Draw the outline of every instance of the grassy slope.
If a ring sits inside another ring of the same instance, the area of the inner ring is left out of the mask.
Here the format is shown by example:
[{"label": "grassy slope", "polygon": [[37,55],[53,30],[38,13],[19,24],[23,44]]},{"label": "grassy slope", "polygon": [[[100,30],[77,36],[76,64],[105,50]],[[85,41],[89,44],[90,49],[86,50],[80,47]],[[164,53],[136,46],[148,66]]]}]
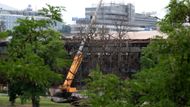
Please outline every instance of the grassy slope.
[{"label": "grassy slope", "polygon": [[[70,104],[56,103],[50,101],[50,99],[42,97],[40,103],[40,107],[71,107]],[[9,103],[8,98],[9,97],[5,96],[0,95],[0,107],[9,107]],[[16,106],[14,107],[32,107],[31,104],[31,103],[29,100],[26,104],[22,105],[20,103],[20,99],[17,99],[16,102]]]}]

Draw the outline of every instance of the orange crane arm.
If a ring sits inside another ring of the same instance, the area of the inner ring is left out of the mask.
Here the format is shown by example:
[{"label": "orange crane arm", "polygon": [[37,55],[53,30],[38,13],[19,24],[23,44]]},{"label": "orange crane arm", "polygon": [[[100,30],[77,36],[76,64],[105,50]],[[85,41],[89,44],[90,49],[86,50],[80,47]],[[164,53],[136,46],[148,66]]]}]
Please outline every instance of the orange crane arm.
[{"label": "orange crane arm", "polygon": [[76,88],[71,88],[71,85],[73,81],[75,75],[78,70],[79,67],[81,63],[83,58],[83,54],[81,53],[77,55],[76,54],[73,60],[72,64],[68,72],[66,79],[63,84],[62,89],[62,90],[66,90],[68,92],[76,92]]}]

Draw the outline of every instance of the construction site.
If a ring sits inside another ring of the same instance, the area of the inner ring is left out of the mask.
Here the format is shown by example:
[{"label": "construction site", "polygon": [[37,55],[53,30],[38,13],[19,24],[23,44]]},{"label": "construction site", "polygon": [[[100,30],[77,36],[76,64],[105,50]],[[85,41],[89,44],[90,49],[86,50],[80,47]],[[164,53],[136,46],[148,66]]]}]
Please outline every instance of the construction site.
[{"label": "construction site", "polygon": [[[123,34],[124,39],[116,38],[111,37],[109,38],[104,35],[106,37],[102,38],[95,38],[87,40],[85,44],[83,49],[83,53],[84,57],[78,70],[77,74],[75,78],[75,82],[79,83],[85,78],[86,78],[91,70],[96,68],[96,66],[99,66],[101,70],[105,73],[113,73],[119,76],[124,79],[130,78],[131,75],[137,72],[141,69],[140,60],[141,52],[143,48],[144,48],[150,43],[151,39],[155,38],[157,36],[163,36],[165,35],[157,31],[143,31],[141,32],[127,32],[124,36]],[[82,39],[77,37],[75,38],[63,38],[62,40],[64,43],[64,47],[72,58],[74,57],[77,52],[79,47],[82,40]],[[5,41],[0,41],[1,58],[4,58],[6,55],[6,48],[9,42]],[[66,72],[68,71],[63,71],[64,74],[68,73]]]},{"label": "construction site", "polygon": [[[66,101],[62,99],[66,99],[70,102],[80,99],[85,98],[81,95],[76,94],[78,90],[82,90],[86,83],[84,81],[89,75],[92,70],[99,67],[103,74],[113,74],[117,76],[123,80],[127,80],[131,78],[133,74],[134,74],[141,70],[141,58],[143,49],[149,45],[151,41],[157,37],[166,38],[168,37],[165,34],[160,32],[159,28],[156,25],[158,18],[151,16],[152,13],[143,14],[135,13],[135,9],[133,5],[129,3],[128,5],[122,4],[117,4],[113,3],[107,4],[102,4],[103,0],[100,0],[98,5],[94,7],[90,7],[85,9],[85,18],[80,18],[75,20],[77,23],[71,26],[71,34],[68,35],[62,34],[61,40],[64,45],[62,46],[66,51],[72,60],[71,66],[63,69],[59,73],[63,74],[64,80],[61,84],[55,86],[49,87],[50,91],[49,93],[52,101],[60,103]],[[0,58],[3,59],[7,57],[7,48],[11,40],[0,40]],[[6,81],[4,81],[4,78],[0,76],[0,91],[5,89],[2,87],[7,87]]]},{"label": "construction site", "polygon": [[82,51],[83,59],[77,73],[79,74],[75,76],[75,81],[80,83],[83,79],[87,77],[90,71],[98,66],[99,66],[101,70],[105,73],[113,73],[124,79],[127,79],[131,77],[131,75],[137,72],[141,69],[140,60],[141,53],[142,49],[148,45],[152,38],[153,40],[156,36],[165,37],[165,35],[159,31],[156,25],[158,19],[157,17],[153,17],[151,12],[146,14],[136,13],[134,5],[130,3],[126,4],[122,3],[100,3],[90,7],[85,8],[85,18],[78,18],[73,20],[77,23],[71,26],[71,35],[62,38],[65,43],[65,47],[69,54],[73,57],[80,51]]},{"label": "construction site", "polygon": [[[105,38],[103,39],[94,39],[86,41],[86,43],[83,50],[84,58],[79,69],[78,75],[75,77],[78,78],[81,82],[80,78],[81,79],[85,77],[77,77],[82,75],[82,76],[86,75],[87,76],[90,70],[95,68],[96,66],[100,66],[100,69],[105,73],[113,73],[118,75],[123,78],[128,78],[132,74],[140,70],[140,58],[142,49],[147,46],[150,42],[150,40],[154,38],[156,34],[158,36],[163,36],[163,34],[162,34],[157,31],[151,31],[145,32],[147,31],[143,32],[138,32],[134,33],[130,32],[125,35],[126,37],[127,35],[129,39],[118,39],[120,38],[114,39]],[[67,49],[71,56],[74,56],[80,44],[81,39],[79,38],[69,39],[67,38],[63,39],[65,41],[65,45],[66,51]]]}]

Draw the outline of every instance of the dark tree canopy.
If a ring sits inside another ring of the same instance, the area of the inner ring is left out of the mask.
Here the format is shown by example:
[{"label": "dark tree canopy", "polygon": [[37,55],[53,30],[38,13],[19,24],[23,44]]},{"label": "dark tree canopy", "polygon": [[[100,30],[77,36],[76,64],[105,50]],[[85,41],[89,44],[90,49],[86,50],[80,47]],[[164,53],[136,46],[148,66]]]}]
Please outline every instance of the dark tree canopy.
[{"label": "dark tree canopy", "polygon": [[[41,95],[45,95],[47,92],[49,87],[53,84],[61,83],[62,78],[62,74],[57,74],[62,71],[63,68],[67,66],[69,61],[67,53],[64,49],[64,42],[60,39],[61,35],[59,32],[55,31],[51,28],[52,26],[52,20],[59,20],[61,19],[58,6],[56,11],[50,10],[53,11],[51,19],[45,20],[46,19],[36,20],[33,18],[19,19],[17,20],[18,26],[15,26],[12,31],[9,32],[12,38],[8,46],[7,55],[8,57],[4,59],[1,59],[0,65],[1,71],[0,69],[0,74],[4,74],[7,80],[9,87],[9,95],[11,103],[14,104],[17,94],[22,99],[31,99],[32,101],[33,107],[39,107],[39,99]],[[58,15],[55,18],[54,15]],[[47,6],[51,7],[50,5]]]},{"label": "dark tree canopy", "polygon": [[129,88],[133,96],[136,95],[135,100],[132,101],[133,104],[138,106],[144,104],[146,101],[146,106],[151,106],[162,107],[166,106],[173,107],[185,107],[190,105],[190,86],[189,82],[190,72],[189,73],[190,67],[190,47],[189,43],[190,35],[190,26],[184,26],[184,22],[185,23],[189,22],[188,18],[190,13],[189,8],[189,0],[171,0],[168,6],[167,5],[168,12],[164,19],[160,22],[161,30],[167,34],[167,39],[159,38],[156,39],[151,42],[148,47],[143,50],[143,55],[141,58],[143,70],[135,75],[133,80],[129,81]]}]

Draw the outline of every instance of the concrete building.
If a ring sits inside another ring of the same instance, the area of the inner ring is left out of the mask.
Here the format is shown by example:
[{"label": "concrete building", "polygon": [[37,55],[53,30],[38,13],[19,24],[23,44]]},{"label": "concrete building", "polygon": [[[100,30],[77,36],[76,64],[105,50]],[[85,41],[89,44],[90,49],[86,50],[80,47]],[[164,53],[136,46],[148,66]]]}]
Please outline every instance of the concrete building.
[{"label": "concrete building", "polygon": [[[102,28],[103,25],[108,31],[114,32],[118,30],[117,26],[122,26],[123,28],[124,29],[128,31],[140,31],[147,30],[156,29],[157,18],[149,15],[137,13],[135,13],[135,7],[133,4],[129,4],[125,5],[126,4],[120,4],[111,3],[107,4],[103,4],[99,10],[99,11],[97,14],[97,19],[96,24],[97,30]],[[93,15],[95,10],[96,10],[96,6],[92,7],[85,8],[85,18],[80,18],[76,20],[76,24],[72,26],[72,33],[79,33],[79,27],[84,26],[89,24],[91,19]]]},{"label": "concrete building", "polygon": [[[32,18],[32,17],[37,20],[44,19],[49,19],[46,17],[42,16],[41,17],[37,11],[33,11],[31,5],[27,5],[29,6],[25,9],[23,10],[18,10],[2,4],[0,4],[0,20],[1,24],[3,22],[4,25],[6,30],[11,30],[14,26],[19,25],[16,22],[18,18],[24,19],[28,17],[28,18]],[[63,23],[61,22],[57,22],[55,26],[51,26],[55,29],[58,30],[62,29]]]}]

